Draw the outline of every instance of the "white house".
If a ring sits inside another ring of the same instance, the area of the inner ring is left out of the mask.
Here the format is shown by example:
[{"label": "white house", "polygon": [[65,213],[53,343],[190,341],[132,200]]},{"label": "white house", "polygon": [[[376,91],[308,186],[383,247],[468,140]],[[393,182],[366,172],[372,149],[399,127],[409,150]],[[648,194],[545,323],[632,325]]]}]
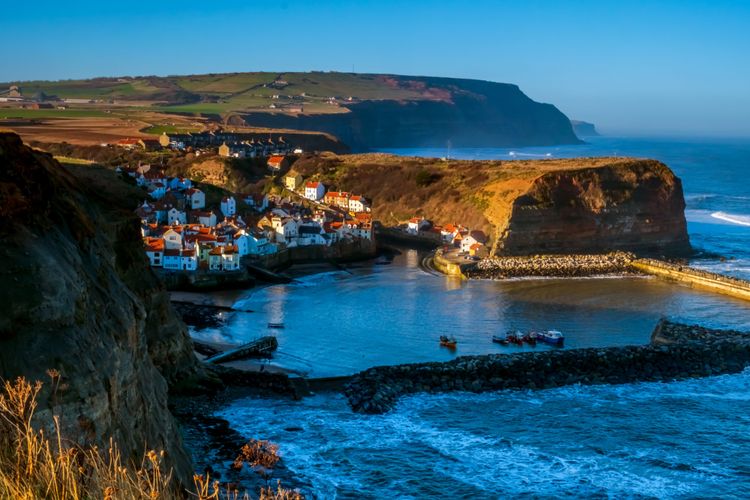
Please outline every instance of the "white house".
[{"label": "white house", "polygon": [[306,223],[299,226],[298,231],[297,243],[299,246],[318,245],[326,245],[326,240],[323,236],[321,227],[316,223]]},{"label": "white house", "polygon": [[423,216],[422,218],[415,217],[410,219],[407,226],[407,232],[412,234],[416,234],[420,231],[428,229],[431,225],[430,221],[426,220]]},{"label": "white house", "polygon": [[357,213],[362,212],[369,211],[369,205],[364,197],[359,195],[354,195],[349,198],[349,211]]},{"label": "white house", "polygon": [[213,211],[198,211],[193,214],[195,218],[198,223],[208,227],[214,227],[217,223],[217,217]]},{"label": "white house", "polygon": [[180,224],[187,224],[187,215],[185,211],[178,210],[176,207],[172,207],[167,213],[167,225]]},{"label": "white house", "polygon": [[313,181],[305,183],[305,198],[315,201],[322,199],[325,195],[326,189],[322,182],[311,182]]},{"label": "white house", "polygon": [[460,242],[460,251],[468,253],[471,249],[472,246],[478,243],[483,245],[487,242],[487,238],[485,234],[481,231],[471,231],[470,233],[462,238]]},{"label": "white house", "polygon": [[193,249],[185,250],[180,251],[180,269],[188,271],[192,271],[197,270],[198,264],[198,247],[194,245]]},{"label": "white house", "polygon": [[222,214],[226,217],[230,217],[236,214],[236,202],[234,197],[231,196],[227,197],[223,197],[221,201],[220,207]]},{"label": "white house", "polygon": [[164,232],[162,236],[164,243],[164,249],[176,249],[178,250],[182,248],[182,235],[173,229],[171,228]]},{"label": "white house", "polygon": [[185,191],[186,200],[189,209],[194,210],[200,209],[205,207],[205,194],[200,190],[196,188],[191,188]]},{"label": "white house", "polygon": [[156,238],[148,238],[146,242],[146,254],[152,267],[162,267],[162,261],[164,249],[164,244],[163,240]]},{"label": "white house", "polygon": [[291,218],[272,217],[272,226],[276,233],[276,240],[277,242],[290,244],[298,235],[298,222]]},{"label": "white house", "polygon": [[232,246],[223,247],[222,260],[222,270],[227,271],[236,271],[240,269],[240,255],[236,248]]}]

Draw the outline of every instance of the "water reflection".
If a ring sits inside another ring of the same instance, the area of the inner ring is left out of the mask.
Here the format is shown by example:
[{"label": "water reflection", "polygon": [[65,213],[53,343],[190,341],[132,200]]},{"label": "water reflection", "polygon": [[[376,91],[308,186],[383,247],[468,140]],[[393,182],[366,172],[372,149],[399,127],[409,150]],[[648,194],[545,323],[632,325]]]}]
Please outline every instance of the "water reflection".
[{"label": "water reflection", "polygon": [[[234,307],[256,311],[234,314],[226,325],[218,330],[198,332],[198,336],[242,342],[264,335],[275,334],[280,342],[273,363],[317,376],[349,374],[375,365],[448,360],[460,355],[539,350],[547,347],[504,347],[491,343],[491,337],[511,329],[560,329],[566,334],[566,348],[647,343],[654,325],[663,314],[677,320],[719,327],[750,328],[750,303],[646,278],[588,279],[567,280],[551,279],[507,281],[468,281],[428,273],[419,268],[422,255],[413,250],[396,257],[391,265],[359,265],[349,270],[306,276],[293,283],[251,290]],[[454,335],[458,341],[457,351],[439,348],[438,337],[442,334]],[[268,329],[268,323],[284,323],[284,330]]]}]

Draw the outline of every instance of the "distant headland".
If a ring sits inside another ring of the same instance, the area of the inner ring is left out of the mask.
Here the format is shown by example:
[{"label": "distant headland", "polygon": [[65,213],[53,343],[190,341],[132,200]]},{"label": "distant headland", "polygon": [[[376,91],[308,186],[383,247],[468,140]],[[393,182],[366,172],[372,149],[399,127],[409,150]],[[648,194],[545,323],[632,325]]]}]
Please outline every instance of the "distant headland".
[{"label": "distant headland", "polygon": [[0,83],[0,125],[13,129],[27,140],[65,141],[74,144],[93,144],[107,142],[114,137],[197,131],[217,127],[276,132],[283,130],[315,132],[333,135],[354,151],[399,147],[504,147],[545,146],[580,143],[570,120],[552,104],[539,103],[529,98],[516,85],[476,80],[432,77],[324,72],[289,73],[251,72],[243,73],[173,76],[108,77],[79,80],[16,82]]}]

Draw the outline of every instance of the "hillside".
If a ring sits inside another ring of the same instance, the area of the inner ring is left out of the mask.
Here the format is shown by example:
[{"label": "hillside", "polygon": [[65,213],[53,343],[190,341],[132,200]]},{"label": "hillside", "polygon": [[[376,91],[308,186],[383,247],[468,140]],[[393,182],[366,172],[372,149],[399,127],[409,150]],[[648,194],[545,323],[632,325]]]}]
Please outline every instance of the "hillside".
[{"label": "hillside", "polygon": [[[111,436],[118,445],[126,460],[141,458],[145,449],[167,450],[166,462],[186,485],[191,482],[191,466],[176,423],[167,406],[167,383],[183,382],[200,372],[186,329],[170,305],[168,295],[149,267],[141,245],[139,221],[131,209],[141,200],[142,192],[120,181],[113,172],[94,167],[63,167],[49,155],[24,146],[16,134],[0,132],[0,230],[3,264],[0,274],[0,378],[8,381],[20,376],[46,383],[39,399],[38,424],[51,428],[52,406],[61,419],[62,435],[82,444],[107,445]],[[57,385],[50,384],[49,370],[60,372]]]},{"label": "hillside", "polygon": [[664,165],[658,161],[621,158],[590,158],[525,161],[451,161],[379,154],[349,155],[330,155],[304,156],[293,165],[294,170],[309,178],[318,179],[331,188],[361,193],[372,199],[374,216],[388,226],[403,223],[415,215],[422,215],[440,224],[457,223],[483,230],[492,236],[495,251],[506,254],[599,252],[620,249],[645,254],[683,255],[690,251],[684,215],[684,201],[680,180]]},{"label": "hillside", "polygon": [[[14,82],[0,83],[0,88],[18,84],[25,98],[92,100],[67,110],[16,110],[0,109],[0,116],[27,118],[71,118],[100,117],[116,108],[118,113],[128,112],[128,120],[142,120],[130,111],[136,110],[168,116],[183,115],[202,116],[234,125],[315,131],[333,134],[355,150],[389,147],[505,146],[549,145],[579,142],[567,117],[552,105],[538,103],[530,99],[515,85],[475,80],[391,75],[322,72],[298,73],[281,73],[260,72],[185,76],[100,78],[85,80]],[[149,116],[148,121],[158,127],[163,126],[155,116]]]}]

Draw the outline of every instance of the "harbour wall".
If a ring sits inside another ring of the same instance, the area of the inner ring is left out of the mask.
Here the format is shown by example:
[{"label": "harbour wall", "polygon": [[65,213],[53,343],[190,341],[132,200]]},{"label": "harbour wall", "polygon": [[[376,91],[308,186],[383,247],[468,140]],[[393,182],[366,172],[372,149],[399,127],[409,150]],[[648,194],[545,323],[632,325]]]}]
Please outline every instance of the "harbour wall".
[{"label": "harbour wall", "polygon": [[281,270],[295,264],[302,264],[320,262],[334,262],[339,263],[370,259],[377,255],[377,246],[374,240],[357,239],[350,242],[340,243],[329,247],[320,245],[314,245],[299,247],[287,248],[273,254],[255,257],[249,260],[254,264],[272,270]]},{"label": "harbour wall", "polygon": [[660,277],[669,280],[686,284],[692,287],[703,289],[750,301],[750,282],[740,279],[709,272],[682,265],[670,263],[653,259],[638,259],[631,262],[631,267],[638,271]]},{"label": "harbour wall", "polygon": [[444,257],[441,250],[437,250],[434,254],[432,258],[433,267],[441,273],[452,276],[457,276],[466,279],[465,272],[469,267],[473,267],[477,264],[473,262],[469,264],[460,264],[452,262]]},{"label": "harbour wall", "polygon": [[420,392],[437,393],[456,391],[481,392],[508,389],[543,389],[575,384],[616,384],[643,381],[664,381],[740,372],[750,364],[750,335],[741,332],[712,330],[696,326],[678,324],[662,320],[655,328],[650,345],[544,351],[540,352],[460,357],[451,361],[375,367],[355,375],[344,391],[353,410],[365,413],[383,413],[391,410],[401,396]]}]

